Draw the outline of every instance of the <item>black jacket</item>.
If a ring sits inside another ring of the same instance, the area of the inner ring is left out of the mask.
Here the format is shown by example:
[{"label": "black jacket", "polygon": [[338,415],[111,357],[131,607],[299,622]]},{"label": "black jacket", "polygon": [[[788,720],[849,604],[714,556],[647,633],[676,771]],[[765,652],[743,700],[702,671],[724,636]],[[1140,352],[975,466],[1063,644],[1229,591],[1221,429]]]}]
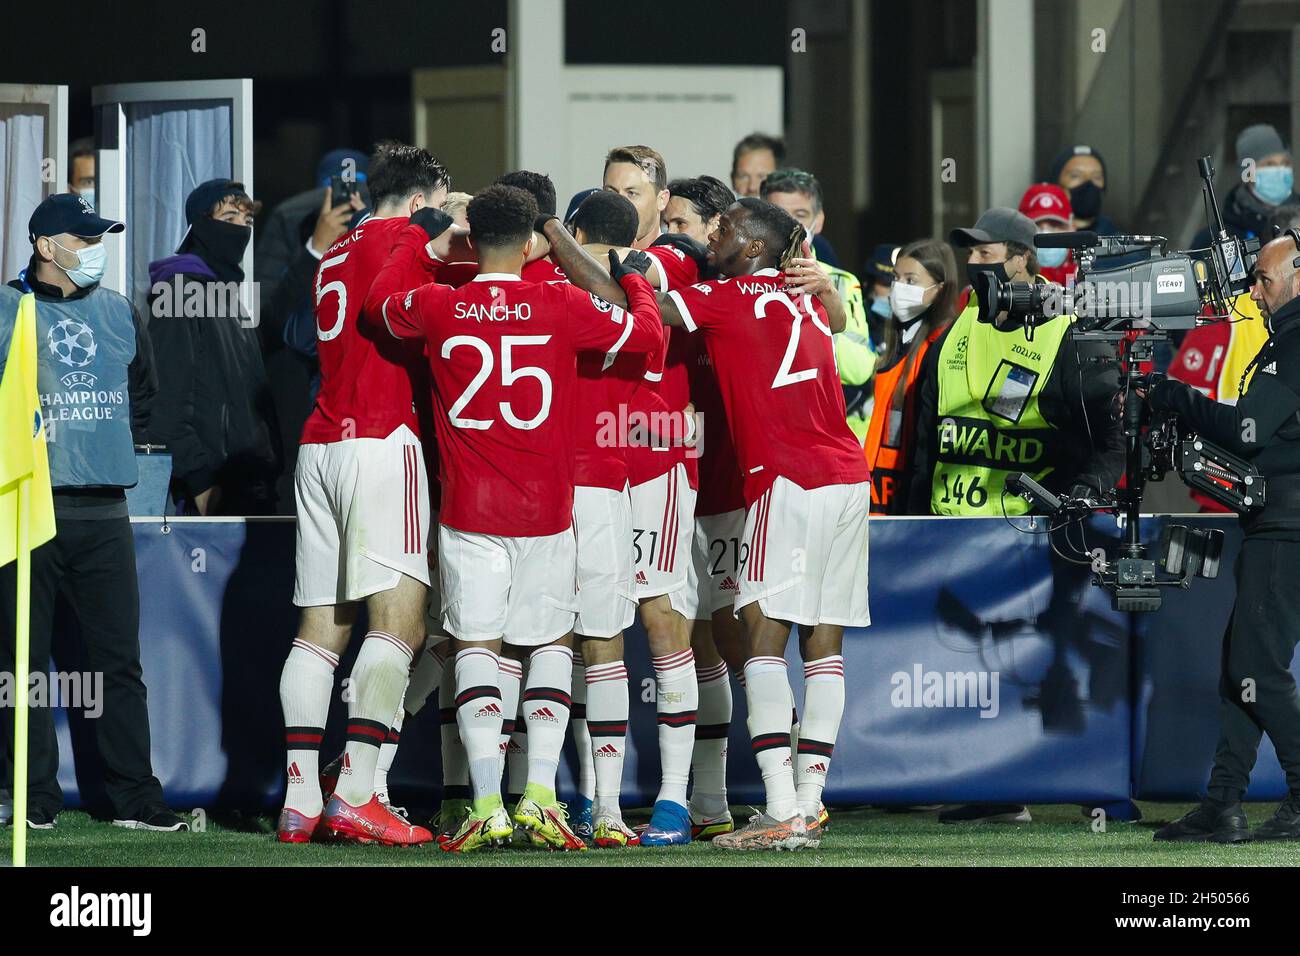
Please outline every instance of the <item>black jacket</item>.
[{"label": "black jacket", "polygon": [[[150,264],[149,329],[159,368],[159,401],[150,429],[151,441],[167,445],[173,457],[173,485],[179,496],[190,498],[218,484],[222,487],[225,513],[266,513],[274,504],[273,480],[279,468],[280,446],[257,328],[247,327],[238,309],[232,309],[224,286],[199,256],[189,252]],[[201,302],[200,315],[185,315],[186,302]]]},{"label": "black jacket", "polygon": [[[1251,191],[1245,182],[1236,185],[1230,190],[1222,203],[1222,213],[1225,229],[1230,235],[1242,238],[1259,237],[1263,243],[1272,239],[1270,221],[1277,207],[1266,204]],[[1212,239],[1211,227],[1207,225],[1195,234],[1191,248],[1198,249],[1208,247]],[[1300,202],[1300,196],[1293,192],[1285,203]]]},{"label": "black jacket", "polygon": [[[1271,334],[1252,363],[1256,367],[1251,381],[1235,405],[1214,402],[1183,382],[1163,380],[1152,389],[1149,400],[1151,409],[1173,411],[1181,422],[1212,443],[1233,454],[1251,461],[1266,478],[1266,508],[1242,520],[1244,530],[1251,535],[1300,540],[1300,344],[1300,299],[1294,299],[1270,318]],[[1284,494],[1284,486],[1289,486],[1290,494]]]},{"label": "black jacket", "polygon": [[[135,444],[147,443],[151,417],[159,388],[151,339],[137,309],[131,307],[136,340],[136,355],[128,367],[128,388],[132,417],[132,433]],[[35,279],[36,263],[34,258],[29,263],[23,277],[9,282],[10,287],[23,292],[30,290],[38,300],[69,301],[83,298],[93,290],[94,286],[76,290],[65,296],[59,287]]]},{"label": "black jacket", "polygon": [[[1084,485],[1094,494],[1111,493],[1124,470],[1124,440],[1121,423],[1112,416],[1112,403],[1119,388],[1119,371],[1113,348],[1108,343],[1079,340],[1068,332],[1061,344],[1039,396],[1039,408],[1046,421],[1062,433],[1052,471],[1044,483],[1051,492],[1066,493],[1076,485]],[[952,330],[952,325],[928,350],[920,372],[913,468],[907,503],[908,514],[929,514],[934,466],[938,456],[938,362],[945,343]],[[1023,335],[1022,327],[1009,325],[1003,334]]]}]

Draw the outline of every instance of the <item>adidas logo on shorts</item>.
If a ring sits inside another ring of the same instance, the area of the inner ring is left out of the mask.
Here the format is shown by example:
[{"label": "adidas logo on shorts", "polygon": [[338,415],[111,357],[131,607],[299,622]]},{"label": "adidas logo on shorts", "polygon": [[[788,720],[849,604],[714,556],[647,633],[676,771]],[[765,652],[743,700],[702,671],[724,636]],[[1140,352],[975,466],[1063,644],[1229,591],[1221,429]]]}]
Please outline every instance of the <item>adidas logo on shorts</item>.
[{"label": "adidas logo on shorts", "polygon": [[528,720],[542,720],[559,723],[558,719],[548,707],[543,707],[528,715]]},{"label": "adidas logo on shorts", "polygon": [[636,583],[639,585],[648,585],[648,579],[646,575],[643,571],[637,570]]},{"label": "adidas logo on shorts", "polygon": [[487,717],[491,718],[500,717],[502,713],[497,703],[490,703],[479,709],[475,716],[476,718],[481,717]]},{"label": "adidas logo on shorts", "polygon": [[726,591],[739,591],[738,584],[730,575],[727,575],[722,582],[719,589]]}]

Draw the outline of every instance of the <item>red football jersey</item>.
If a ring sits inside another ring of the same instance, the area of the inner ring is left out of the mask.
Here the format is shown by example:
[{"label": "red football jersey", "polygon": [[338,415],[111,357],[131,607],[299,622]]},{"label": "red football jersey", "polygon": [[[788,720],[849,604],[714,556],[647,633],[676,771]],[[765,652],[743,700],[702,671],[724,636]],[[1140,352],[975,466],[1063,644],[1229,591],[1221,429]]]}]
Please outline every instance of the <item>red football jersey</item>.
[{"label": "red football jersey", "polygon": [[514,275],[482,273],[460,290],[432,283],[404,293],[394,287],[423,243],[424,231],[412,225],[403,235],[368,295],[369,319],[399,338],[425,339],[434,383],[434,406],[443,486],[440,522],[461,531],[506,536],[543,536],[562,532],[571,526],[574,477],[574,410],[577,354],[581,351],[645,353],[659,343],[661,318],[650,284],[635,276],[623,280],[631,311],[625,311],[565,283],[529,283]]},{"label": "red football jersey", "polygon": [[690,393],[696,412],[700,417],[701,428],[697,454],[699,481],[696,514],[702,516],[722,514],[745,507],[743,483],[721,393],[708,351],[702,336],[691,336],[692,356],[689,366]]},{"label": "red football jersey", "polygon": [[524,281],[533,282],[567,282],[567,277],[562,268],[548,257],[525,262],[521,270],[520,276]]},{"label": "red football jersey", "polygon": [[[358,321],[368,291],[407,222],[407,218],[367,219],[327,249],[318,266],[315,282],[315,309],[321,382],[315,405],[304,426],[301,443],[330,443],[350,438],[385,438],[404,423],[417,435],[421,434],[414,407],[415,395],[427,396],[427,371],[419,346],[395,341]],[[396,282],[406,288],[414,288],[429,281],[438,265],[426,255],[418,255]]]},{"label": "red football jersey", "polygon": [[793,299],[783,291],[783,278],[776,269],[765,269],[747,277],[712,280],[669,293],[689,330],[702,332],[715,370],[744,479],[746,501],[752,503],[781,475],[804,489],[869,481],[869,472],[862,450],[848,425],[828,320],[821,304],[806,294]]},{"label": "red football jersey", "polygon": [[[639,412],[650,415],[663,408],[675,412],[681,412],[691,400],[689,369],[691,347],[688,335],[682,330],[664,327],[664,348],[647,370],[646,385],[663,400],[654,403],[647,393],[638,398],[636,407]],[[635,485],[655,478],[671,470],[679,462],[685,462],[689,484],[693,488],[698,487],[698,463],[694,455],[688,455],[682,445],[662,446],[632,446],[629,451],[629,480]],[[672,245],[651,246],[643,251],[656,261],[659,292],[686,287],[700,280],[697,262]]]}]

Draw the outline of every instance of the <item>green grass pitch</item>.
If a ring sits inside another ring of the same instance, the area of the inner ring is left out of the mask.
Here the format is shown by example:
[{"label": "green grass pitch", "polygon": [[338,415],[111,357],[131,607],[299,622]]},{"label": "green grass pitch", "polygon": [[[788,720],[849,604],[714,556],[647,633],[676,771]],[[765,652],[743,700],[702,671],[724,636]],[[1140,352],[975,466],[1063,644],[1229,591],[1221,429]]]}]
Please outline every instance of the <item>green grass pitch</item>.
[{"label": "green grass pitch", "polygon": [[[561,853],[512,848],[452,856],[431,845],[411,849],[326,845],[281,846],[274,841],[272,817],[251,817],[232,823],[209,822],[205,831],[187,834],[152,834],[118,829],[78,812],[64,812],[55,831],[29,832],[28,865],[85,867],[108,866],[499,866],[973,866],[1152,866],[1293,865],[1300,862],[1300,842],[1227,846],[1211,844],[1154,844],[1151,836],[1158,824],[1183,814],[1191,805],[1140,803],[1144,819],[1136,823],[1108,822],[1104,832],[1095,832],[1092,821],[1076,806],[1031,806],[1031,825],[939,824],[934,813],[889,813],[879,810],[832,811],[832,828],[819,849],[788,853],[729,853],[703,843],[679,848]],[[1252,804],[1247,806],[1252,827],[1270,817],[1273,804]],[[10,853],[10,831],[0,831],[0,848],[7,863]],[[748,808],[735,807],[739,820]]]}]

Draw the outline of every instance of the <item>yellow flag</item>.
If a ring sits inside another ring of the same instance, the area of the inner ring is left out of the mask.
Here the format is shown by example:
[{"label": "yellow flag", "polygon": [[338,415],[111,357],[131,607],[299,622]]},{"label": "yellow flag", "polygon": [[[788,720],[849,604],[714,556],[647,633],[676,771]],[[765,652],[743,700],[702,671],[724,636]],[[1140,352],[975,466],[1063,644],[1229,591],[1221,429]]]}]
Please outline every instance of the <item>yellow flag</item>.
[{"label": "yellow flag", "polygon": [[44,427],[37,386],[37,344],[35,296],[29,293],[21,298],[0,383],[0,567],[17,558],[19,480],[31,478],[29,548],[33,549],[53,538],[55,531],[52,494]]}]

